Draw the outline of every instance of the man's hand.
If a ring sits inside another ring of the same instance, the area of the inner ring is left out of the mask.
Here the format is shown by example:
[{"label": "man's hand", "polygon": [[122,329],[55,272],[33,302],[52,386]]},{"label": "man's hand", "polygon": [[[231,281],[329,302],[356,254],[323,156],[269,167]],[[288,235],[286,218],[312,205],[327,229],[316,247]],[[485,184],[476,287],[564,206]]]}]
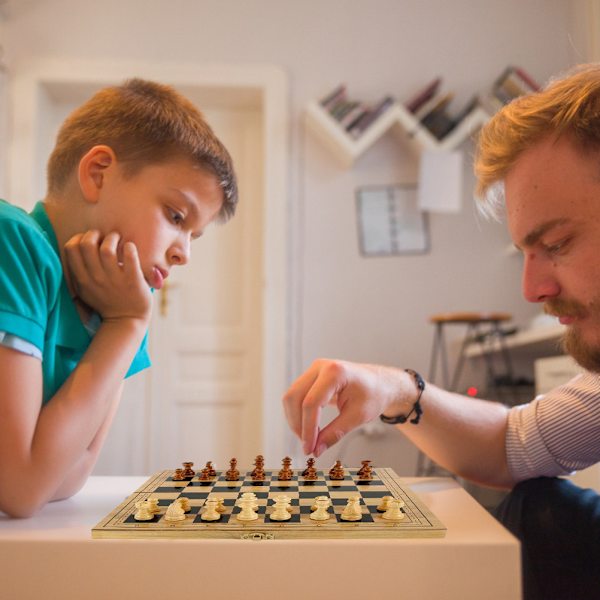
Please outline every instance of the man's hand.
[{"label": "man's hand", "polygon": [[91,230],[74,236],[65,245],[65,253],[68,270],[68,280],[75,296],[101,315],[104,321],[127,319],[137,319],[148,321],[151,313],[152,295],[143,275],[135,244],[126,241],[122,248],[122,258],[118,254],[120,239],[119,233],[112,232],[102,238],[98,231]]},{"label": "man's hand", "polygon": [[[350,363],[343,361],[321,359],[315,361],[308,370],[293,383],[283,399],[286,416],[292,430],[302,440],[304,452],[318,456],[341,439],[346,434],[357,427],[372,420],[384,412],[400,413],[409,410],[415,395],[414,385],[404,371],[375,365]],[[339,413],[329,424],[320,430],[320,421],[322,409],[328,404],[336,405]]]}]

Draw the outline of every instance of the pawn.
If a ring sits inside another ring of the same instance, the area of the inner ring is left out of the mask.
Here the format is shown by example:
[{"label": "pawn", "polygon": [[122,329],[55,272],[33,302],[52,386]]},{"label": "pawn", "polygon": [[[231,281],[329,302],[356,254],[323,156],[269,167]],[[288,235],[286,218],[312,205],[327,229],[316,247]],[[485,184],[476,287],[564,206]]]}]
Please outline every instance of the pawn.
[{"label": "pawn", "polygon": [[325,521],[329,519],[331,515],[328,511],[328,508],[330,503],[328,497],[317,497],[316,502],[316,510],[310,514],[310,519],[317,521]]},{"label": "pawn", "polygon": [[209,462],[206,462],[205,468],[208,469],[208,473],[209,477],[215,477],[216,475],[216,471],[214,468],[212,461],[207,461]]},{"label": "pawn", "polygon": [[290,467],[291,465],[291,458],[285,457],[282,462],[283,468],[279,471],[278,478],[279,481],[287,481],[291,480],[293,476],[293,472]]},{"label": "pawn", "polygon": [[174,481],[183,481],[185,478],[183,469],[179,468],[177,468],[176,470],[175,468],[175,473],[173,474],[172,479]]},{"label": "pawn", "polygon": [[332,505],[331,504],[331,501],[329,497],[327,496],[317,496],[312,506],[311,507],[311,511],[315,511],[316,510],[318,505],[317,504],[318,500],[323,499],[327,500],[328,506]]},{"label": "pawn", "polygon": [[253,479],[257,473],[261,474],[262,473],[263,478],[264,476],[264,457],[260,454],[256,456],[254,463],[255,467],[251,472],[250,474]]},{"label": "pawn", "polygon": [[148,521],[153,519],[154,515],[152,511],[152,508],[150,503],[146,501],[136,502],[135,506],[137,510],[134,515],[134,519],[137,521]]},{"label": "pawn", "polygon": [[201,520],[208,521],[216,521],[220,519],[221,515],[218,509],[218,501],[215,497],[207,499],[205,504],[204,509],[201,514]]},{"label": "pawn", "polygon": [[236,503],[237,506],[242,506],[242,503],[247,500],[251,500],[252,504],[253,510],[258,511],[258,501],[255,493],[251,492],[244,492],[241,496]]},{"label": "pawn", "polygon": [[359,480],[372,480],[373,478],[372,471],[372,467],[370,466],[371,460],[361,460],[362,465],[357,474]]},{"label": "pawn", "polygon": [[184,511],[179,502],[175,501],[169,505],[165,514],[165,520],[171,522],[176,522],[180,521],[185,520],[185,515]]},{"label": "pawn", "polygon": [[237,520],[242,521],[252,521],[258,519],[258,514],[256,513],[254,508],[255,500],[249,497],[243,498],[238,501],[238,504],[241,508],[241,512],[237,514]]},{"label": "pawn", "polygon": [[331,480],[342,480],[345,478],[345,474],[344,469],[340,460],[336,460],[335,464],[332,467],[329,472],[329,476]]},{"label": "pawn", "polygon": [[211,480],[210,469],[206,467],[201,470],[199,477],[198,476],[199,481],[207,481]]},{"label": "pawn", "polygon": [[315,467],[315,459],[310,457],[307,461],[307,465],[306,469],[302,472],[302,476],[303,476],[305,480],[312,481],[316,480],[318,478],[317,471]]},{"label": "pawn", "polygon": [[237,459],[233,457],[230,461],[230,469],[226,473],[226,477],[225,477],[227,481],[238,481],[240,474],[236,467],[237,465]]},{"label": "pawn", "polygon": [[389,496],[383,496],[381,500],[381,502],[377,507],[377,511],[382,512],[386,512],[388,509],[390,505],[390,500],[392,500],[392,496],[387,495]]},{"label": "pawn", "polygon": [[360,505],[360,496],[356,495],[350,497],[347,502],[347,504],[340,516],[341,519],[345,521],[358,521],[362,519],[362,511]]},{"label": "pawn", "polygon": [[290,508],[290,498],[284,495],[281,495],[275,499],[274,509],[270,516],[270,519],[276,521],[283,521],[291,519]]},{"label": "pawn", "polygon": [[401,510],[402,500],[394,498],[390,499],[390,505],[388,509],[382,516],[383,519],[391,521],[400,521],[405,518],[405,514]]},{"label": "pawn", "polygon": [[221,513],[225,513],[227,509],[226,508],[224,503],[224,499],[221,497],[214,497],[214,498],[217,502],[217,506],[216,508],[217,512]]}]

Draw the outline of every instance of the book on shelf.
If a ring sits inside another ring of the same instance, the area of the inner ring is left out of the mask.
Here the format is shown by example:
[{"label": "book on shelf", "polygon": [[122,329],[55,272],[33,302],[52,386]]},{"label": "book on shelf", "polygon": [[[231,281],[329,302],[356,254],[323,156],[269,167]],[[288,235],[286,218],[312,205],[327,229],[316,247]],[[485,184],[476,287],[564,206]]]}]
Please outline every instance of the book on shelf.
[{"label": "book on shelf", "polygon": [[405,108],[411,113],[415,114],[434,98],[435,98],[438,93],[441,82],[441,77],[438,77],[430,82],[415,95],[405,103]]},{"label": "book on shelf", "polygon": [[357,121],[347,128],[348,133],[354,138],[358,138],[380,117],[395,103],[394,97],[388,95],[383,98],[360,117]]},{"label": "book on shelf", "polygon": [[347,93],[346,84],[340,84],[329,93],[325,96],[319,101],[320,105],[327,110],[329,110],[339,102],[345,100],[346,100]]},{"label": "book on shelf", "polygon": [[522,68],[509,66],[501,74],[493,84],[491,92],[503,105],[522,95],[537,91],[539,90],[539,86]]}]

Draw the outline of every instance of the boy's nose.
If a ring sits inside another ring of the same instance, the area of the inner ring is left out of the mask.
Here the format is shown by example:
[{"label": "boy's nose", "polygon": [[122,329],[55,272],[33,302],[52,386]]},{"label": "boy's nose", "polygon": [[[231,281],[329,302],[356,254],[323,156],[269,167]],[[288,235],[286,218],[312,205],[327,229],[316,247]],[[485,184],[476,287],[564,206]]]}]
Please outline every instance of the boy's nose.
[{"label": "boy's nose", "polygon": [[169,250],[168,256],[169,262],[172,265],[182,266],[188,263],[190,250],[189,243],[187,240],[186,242],[182,242],[172,246]]}]

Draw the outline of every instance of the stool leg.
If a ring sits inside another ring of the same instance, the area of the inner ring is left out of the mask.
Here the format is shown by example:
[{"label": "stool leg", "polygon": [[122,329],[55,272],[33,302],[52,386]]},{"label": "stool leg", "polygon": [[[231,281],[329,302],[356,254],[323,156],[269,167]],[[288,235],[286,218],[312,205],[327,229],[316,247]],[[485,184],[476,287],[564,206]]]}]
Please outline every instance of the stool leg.
[{"label": "stool leg", "polygon": [[469,323],[463,340],[454,372],[451,385],[449,389],[451,391],[458,391],[457,387],[462,370],[463,369],[466,356],[466,350],[471,340],[471,336],[472,332],[477,333],[476,325]]}]

